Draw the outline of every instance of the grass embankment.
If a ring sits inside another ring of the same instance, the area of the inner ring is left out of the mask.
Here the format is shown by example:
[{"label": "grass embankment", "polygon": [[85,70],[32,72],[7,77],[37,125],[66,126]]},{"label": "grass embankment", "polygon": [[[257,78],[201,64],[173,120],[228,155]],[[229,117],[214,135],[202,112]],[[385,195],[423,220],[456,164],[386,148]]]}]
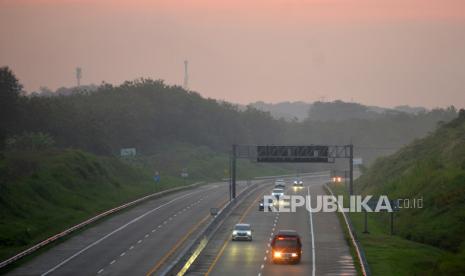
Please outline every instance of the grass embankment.
[{"label": "grass embankment", "polygon": [[[405,208],[395,214],[395,236],[389,236],[389,215],[384,213],[376,214],[369,214],[369,234],[363,234],[363,214],[351,214],[358,235],[366,251],[368,261],[375,275],[463,275],[465,268],[465,237],[463,233],[465,226],[465,111],[462,110],[458,118],[438,128],[434,133],[403,148],[393,155],[377,160],[355,183],[355,189],[359,194],[386,195],[393,199],[423,199],[423,208]],[[338,192],[343,188],[337,188]]]},{"label": "grass embankment", "polygon": [[[167,159],[163,162],[163,155],[147,157],[144,164],[139,160],[128,162],[111,157],[102,157],[76,150],[54,150],[31,152],[7,152],[0,156],[0,260],[3,260],[47,238],[89,218],[101,212],[148,194],[183,185],[187,185],[199,181],[218,180],[224,177],[224,170],[228,163],[227,155],[216,154],[206,149],[196,149],[187,147],[170,153],[180,159]],[[241,162],[238,166],[239,177],[243,178],[262,175],[290,173],[284,169],[268,166],[260,166],[247,162]],[[189,179],[181,179],[179,175],[181,167],[187,167],[190,174]],[[148,170],[154,168],[160,172],[161,180],[158,184],[153,181],[154,170]]]},{"label": "grass embankment", "polygon": [[[389,213],[374,213],[368,214],[368,226],[369,234],[363,233],[364,229],[364,213],[350,213],[349,215],[355,229],[358,238],[365,252],[370,269],[373,275],[433,275],[433,269],[440,260],[447,254],[445,251],[432,246],[408,240],[395,235],[390,236]],[[345,189],[341,186],[330,185],[335,194],[342,194],[347,196]],[[397,214],[395,220],[397,220]]]},{"label": "grass embankment", "polygon": [[155,186],[150,175],[142,169],[129,166],[115,158],[99,157],[76,150],[65,150],[67,151],[25,152],[6,153],[0,160],[1,179],[0,186],[0,261],[42,240],[90,217],[98,213],[152,192],[160,191],[167,188],[182,185],[182,181],[168,177]]}]

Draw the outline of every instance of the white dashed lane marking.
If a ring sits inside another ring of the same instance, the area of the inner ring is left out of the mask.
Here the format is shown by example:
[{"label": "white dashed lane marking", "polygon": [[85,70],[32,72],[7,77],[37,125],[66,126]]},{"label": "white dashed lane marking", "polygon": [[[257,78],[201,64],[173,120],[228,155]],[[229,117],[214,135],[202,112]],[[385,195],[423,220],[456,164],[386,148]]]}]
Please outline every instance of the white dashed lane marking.
[{"label": "white dashed lane marking", "polygon": [[[267,260],[267,257],[269,253],[269,249],[271,245],[270,243],[274,234],[277,222],[279,218],[279,213],[277,213],[275,217],[275,218],[272,230],[270,234],[269,243],[267,243],[267,247],[266,247],[264,259],[264,263],[261,264],[260,269],[261,270],[263,270]],[[258,273],[258,276],[261,276],[261,273]]]},{"label": "white dashed lane marking", "polygon": [[[178,211],[178,213],[176,213],[171,217],[169,217],[169,221],[173,220],[173,217],[175,217],[188,209],[192,206],[197,205],[195,204],[201,203],[199,202],[205,198],[202,198],[196,202],[193,203],[182,210]],[[157,226],[158,228],[162,228],[163,224],[167,224],[169,222],[166,220],[163,222],[164,223]],[[102,267],[97,273],[97,274],[101,274],[104,270]],[[129,250],[133,250],[135,248],[134,245],[130,245]],[[126,252],[124,252],[120,254],[120,257],[122,257],[126,255]],[[117,260],[112,260],[109,265],[113,265],[116,261]],[[157,228],[155,228],[150,231],[153,233],[157,231]],[[139,240],[138,239],[137,244],[141,244],[143,240]],[[147,238],[151,235],[147,234],[143,237],[146,238]]]}]

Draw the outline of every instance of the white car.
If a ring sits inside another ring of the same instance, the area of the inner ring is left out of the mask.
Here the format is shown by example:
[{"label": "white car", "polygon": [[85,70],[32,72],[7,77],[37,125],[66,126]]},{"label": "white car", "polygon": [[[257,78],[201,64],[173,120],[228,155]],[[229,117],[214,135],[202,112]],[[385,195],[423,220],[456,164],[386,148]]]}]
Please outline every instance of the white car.
[{"label": "white car", "polygon": [[274,188],[272,191],[271,195],[275,197],[279,200],[280,197],[284,196],[284,189],[280,188]]},{"label": "white car", "polygon": [[275,188],[282,188],[284,189],[286,187],[285,182],[284,180],[278,179],[280,180],[276,180],[275,183]]},{"label": "white car", "polygon": [[236,224],[233,230],[232,235],[232,241],[241,240],[245,240],[252,241],[252,231],[251,226],[252,225],[243,223],[241,224]]}]

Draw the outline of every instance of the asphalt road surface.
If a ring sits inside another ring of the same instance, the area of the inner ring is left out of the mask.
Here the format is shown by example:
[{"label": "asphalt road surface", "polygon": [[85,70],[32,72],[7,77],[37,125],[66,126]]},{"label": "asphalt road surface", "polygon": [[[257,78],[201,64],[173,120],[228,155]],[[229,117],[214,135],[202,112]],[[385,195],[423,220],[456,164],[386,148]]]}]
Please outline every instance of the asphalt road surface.
[{"label": "asphalt road surface", "polygon": [[[135,207],[112,216],[60,243],[26,263],[8,273],[10,275],[147,275],[159,273],[188,241],[194,238],[196,233],[210,218],[210,208],[223,206],[229,198],[228,186],[226,182],[210,184],[193,189],[178,192],[145,202]],[[242,183],[238,183],[238,192],[247,186]]]},{"label": "asphalt road surface", "polygon": [[[343,231],[336,213],[310,212],[305,207],[297,208],[296,213],[278,213],[258,211],[258,200],[265,194],[270,194],[272,186],[267,186],[258,191],[244,202],[242,206],[229,219],[214,237],[197,261],[191,268],[188,275],[239,275],[243,276],[250,275],[266,276],[271,275],[357,275],[349,247],[344,237]],[[270,261],[270,245],[271,238],[278,230],[294,229],[300,234],[303,244],[303,253],[301,263],[296,265],[274,264]],[[315,206],[316,196],[326,194],[323,188],[323,183],[329,179],[328,175],[305,178],[305,188],[298,190],[287,188],[285,194],[290,195],[295,194],[306,195],[310,194],[313,206]],[[253,241],[230,241],[232,225],[239,222],[250,223],[253,229]]]}]

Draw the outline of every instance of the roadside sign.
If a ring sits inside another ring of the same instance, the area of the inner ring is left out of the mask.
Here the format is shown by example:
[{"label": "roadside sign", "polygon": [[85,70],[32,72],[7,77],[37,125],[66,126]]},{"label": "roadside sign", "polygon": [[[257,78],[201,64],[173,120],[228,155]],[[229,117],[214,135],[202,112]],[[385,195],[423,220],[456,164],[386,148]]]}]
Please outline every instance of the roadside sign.
[{"label": "roadside sign", "polygon": [[181,173],[181,177],[183,178],[187,178],[189,175],[188,170],[187,172],[187,168],[183,168]]},{"label": "roadside sign", "polygon": [[353,165],[355,166],[364,164],[363,163],[363,159],[361,158],[353,158]]},{"label": "roadside sign", "polygon": [[134,148],[122,148],[120,151],[120,156],[123,157],[131,157],[136,156],[136,149]]},{"label": "roadside sign", "polygon": [[[391,211],[388,211],[384,209],[379,209],[382,211],[386,211],[389,213],[390,217],[390,234],[394,236],[394,212],[396,212],[400,211],[399,203],[399,199],[395,199],[397,200],[389,200],[390,207]],[[368,202],[367,204],[372,211],[376,209],[377,206],[380,198],[371,198]],[[369,233],[368,228],[368,212],[363,207],[364,215],[364,229],[363,233],[367,234]]]},{"label": "roadside sign", "polygon": [[156,183],[160,182],[160,175],[158,171],[156,171],[154,176],[154,180]]},{"label": "roadside sign", "polygon": [[[373,211],[375,210],[379,202],[380,198],[378,197],[372,197],[367,203],[368,207]],[[393,211],[391,212],[396,212],[400,211],[399,204],[399,200],[389,200],[389,208]],[[382,208],[381,211],[387,211],[386,209]],[[386,202],[383,202],[383,206],[385,206],[384,203]]]}]

